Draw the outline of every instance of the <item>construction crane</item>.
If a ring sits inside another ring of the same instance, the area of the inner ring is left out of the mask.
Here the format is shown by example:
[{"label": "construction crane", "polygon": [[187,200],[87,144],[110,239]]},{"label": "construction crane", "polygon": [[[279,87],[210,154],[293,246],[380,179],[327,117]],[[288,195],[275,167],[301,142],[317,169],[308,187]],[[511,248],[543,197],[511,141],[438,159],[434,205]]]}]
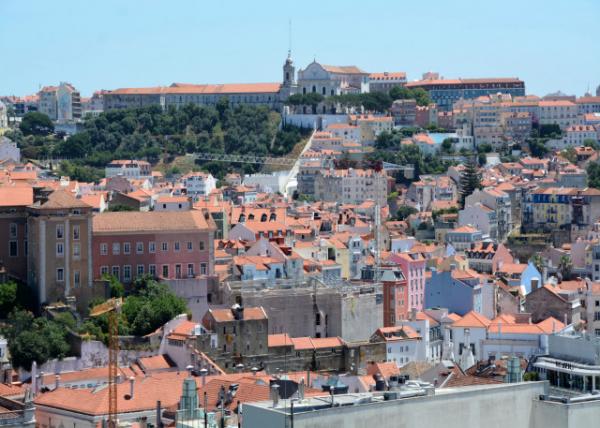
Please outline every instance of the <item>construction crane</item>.
[{"label": "construction crane", "polygon": [[118,325],[118,317],[122,304],[122,298],[112,298],[103,303],[96,306],[92,309],[90,315],[94,318],[108,313],[108,339],[109,357],[108,372],[109,403],[108,422],[108,428],[117,428],[117,417],[118,413],[117,402],[117,383],[118,361],[119,346]]}]

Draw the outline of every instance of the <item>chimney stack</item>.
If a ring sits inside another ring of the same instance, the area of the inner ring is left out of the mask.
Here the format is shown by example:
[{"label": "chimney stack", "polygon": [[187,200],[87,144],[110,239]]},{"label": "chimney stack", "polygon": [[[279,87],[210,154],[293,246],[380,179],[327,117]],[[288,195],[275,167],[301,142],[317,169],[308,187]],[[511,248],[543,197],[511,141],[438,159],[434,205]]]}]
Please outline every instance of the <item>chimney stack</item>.
[{"label": "chimney stack", "polygon": [[279,385],[275,384],[271,385],[271,398],[273,402],[273,407],[276,408],[278,404],[279,398]]},{"label": "chimney stack", "polygon": [[130,378],[129,376],[130,390],[130,399],[133,399],[134,395],[134,387],[135,379],[132,375]]},{"label": "chimney stack", "polygon": [[411,311],[411,321],[416,321],[417,310],[416,308],[412,308]]},{"label": "chimney stack", "polygon": [[202,386],[204,387],[206,384],[206,377],[208,373],[208,370],[206,368],[202,368],[200,371],[200,374],[202,378]]},{"label": "chimney stack", "polygon": [[299,383],[298,386],[298,392],[299,400],[303,400],[304,399],[305,391],[305,387],[304,378],[302,378]]},{"label": "chimney stack", "polygon": [[55,379],[55,389],[58,389],[60,385],[60,375],[58,374],[56,374]]}]

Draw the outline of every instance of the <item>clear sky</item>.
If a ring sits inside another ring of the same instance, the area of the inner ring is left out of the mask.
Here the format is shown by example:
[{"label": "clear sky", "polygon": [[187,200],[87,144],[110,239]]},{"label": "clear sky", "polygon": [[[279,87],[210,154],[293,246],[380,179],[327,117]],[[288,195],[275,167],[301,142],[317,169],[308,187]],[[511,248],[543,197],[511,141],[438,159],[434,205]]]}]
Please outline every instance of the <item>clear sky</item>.
[{"label": "clear sky", "polygon": [[292,19],[292,54],[297,67],[304,67],[315,58],[325,64],[358,66],[367,71],[406,71],[410,80],[416,80],[425,71],[437,71],[446,77],[519,77],[526,82],[527,92],[541,95],[558,90],[581,95],[590,87],[593,92],[600,82],[600,0],[371,0],[367,1],[309,0],[295,1],[227,0],[0,0],[0,95],[24,95],[36,92],[40,86],[69,80],[86,96],[95,90],[131,86],[167,85],[173,82],[206,83],[279,82],[288,47],[288,20]]}]

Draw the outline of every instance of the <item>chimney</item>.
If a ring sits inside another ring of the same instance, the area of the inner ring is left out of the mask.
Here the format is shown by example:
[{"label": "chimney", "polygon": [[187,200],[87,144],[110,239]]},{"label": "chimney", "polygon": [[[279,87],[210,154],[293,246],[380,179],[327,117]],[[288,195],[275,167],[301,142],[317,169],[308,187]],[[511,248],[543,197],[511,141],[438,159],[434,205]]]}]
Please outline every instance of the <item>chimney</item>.
[{"label": "chimney", "polygon": [[253,376],[256,376],[258,369],[257,367],[252,367],[251,370],[253,374]]},{"label": "chimney", "polygon": [[55,389],[58,389],[60,385],[60,375],[58,374],[56,374],[55,379]]},{"label": "chimney", "polygon": [[309,388],[311,384],[310,381],[310,370],[307,370],[307,377],[306,384]]},{"label": "chimney", "polygon": [[129,376],[130,390],[130,399],[133,399],[134,395],[134,387],[135,379],[132,375],[130,378]]},{"label": "chimney", "polygon": [[416,321],[417,310],[416,308],[412,308],[411,311],[411,321]]},{"label": "chimney", "polygon": [[305,387],[304,378],[302,378],[299,383],[298,386],[298,392],[299,400],[303,400],[304,399],[305,391]]},{"label": "chimney", "polygon": [[206,377],[208,373],[208,370],[206,368],[202,368],[200,371],[200,374],[202,378],[202,386],[203,388],[206,384]]},{"label": "chimney", "polygon": [[279,385],[275,384],[271,385],[271,398],[273,402],[273,406],[274,408],[277,407],[279,399]]},{"label": "chimney", "polygon": [[44,372],[42,371],[40,371],[39,376],[39,382],[37,385],[38,391],[35,392],[37,392],[41,391],[43,387],[44,383]]},{"label": "chimney", "polygon": [[156,406],[156,424],[157,428],[163,428],[162,418],[161,416],[162,412],[161,407],[161,401],[157,401]]}]

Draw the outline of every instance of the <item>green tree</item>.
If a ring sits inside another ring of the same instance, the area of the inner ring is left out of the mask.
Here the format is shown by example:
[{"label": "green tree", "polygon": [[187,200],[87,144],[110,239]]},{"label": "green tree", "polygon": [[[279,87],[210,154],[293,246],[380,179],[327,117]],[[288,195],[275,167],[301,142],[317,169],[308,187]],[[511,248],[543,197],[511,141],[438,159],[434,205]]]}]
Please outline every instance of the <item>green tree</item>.
[{"label": "green tree", "polygon": [[395,218],[400,221],[404,220],[412,214],[414,214],[418,212],[414,207],[403,205],[404,206],[400,206],[396,213],[396,214]]},{"label": "green tree", "polygon": [[544,260],[540,254],[538,253],[537,253],[531,257],[530,262],[532,262],[536,269],[541,273],[543,273],[544,265]]},{"label": "green tree", "polygon": [[444,139],[441,145],[441,147],[442,151],[448,153],[452,153],[454,152],[453,145],[453,141],[451,138],[447,138],[445,139]]},{"label": "green tree", "polygon": [[600,148],[600,144],[598,144],[598,141],[593,139],[586,139],[582,142],[585,147],[589,147],[595,150],[599,150]]},{"label": "green tree", "polygon": [[0,319],[5,319],[8,315],[14,308],[17,302],[17,283],[10,281],[5,283],[0,284]]},{"label": "green tree", "polygon": [[545,141],[542,139],[534,139],[528,141],[529,146],[532,156],[539,158],[543,158],[548,152],[549,151],[545,144]]},{"label": "green tree", "polygon": [[558,271],[561,275],[563,280],[568,280],[571,278],[573,266],[570,256],[566,255],[564,255],[560,257],[558,267],[557,265]]},{"label": "green tree", "polygon": [[588,182],[588,186],[593,188],[600,189],[600,164],[596,163],[597,162],[593,162],[588,165],[586,169]]},{"label": "green tree", "polygon": [[389,90],[389,95],[392,100],[403,99],[414,99],[419,106],[426,106],[431,104],[431,99],[428,92],[421,88],[412,89],[399,86],[397,86]]},{"label": "green tree", "polygon": [[66,339],[67,331],[62,324],[43,318],[34,318],[32,314],[26,311],[15,311],[8,317],[8,326],[4,331],[8,339],[11,361],[14,367],[30,370],[33,362],[35,361],[40,365],[51,359],[57,358],[61,359],[67,356],[69,351],[69,346]]},{"label": "green tree", "polygon": [[460,177],[460,201],[461,207],[464,207],[466,197],[470,195],[477,189],[481,189],[481,175],[479,171],[478,166],[474,159],[470,158],[466,164],[464,169]]},{"label": "green tree", "polygon": [[574,164],[577,162],[577,153],[574,147],[569,147],[563,151],[562,150],[561,155],[570,162]]},{"label": "green tree", "polygon": [[42,113],[38,112],[30,112],[25,114],[19,126],[20,130],[26,135],[45,136],[51,134],[54,130],[54,126],[52,122],[48,116]]}]

